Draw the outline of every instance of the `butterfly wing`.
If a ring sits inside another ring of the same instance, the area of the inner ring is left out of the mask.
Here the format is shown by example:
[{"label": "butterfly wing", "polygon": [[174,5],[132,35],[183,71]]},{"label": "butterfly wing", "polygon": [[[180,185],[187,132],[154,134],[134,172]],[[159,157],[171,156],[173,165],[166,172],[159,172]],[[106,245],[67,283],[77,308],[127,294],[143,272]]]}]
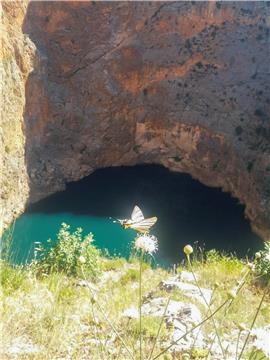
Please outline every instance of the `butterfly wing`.
[{"label": "butterfly wing", "polygon": [[133,210],[131,216],[131,220],[134,222],[139,222],[143,220],[144,220],[144,216],[140,208],[136,205]]},{"label": "butterfly wing", "polygon": [[144,219],[140,221],[134,223],[129,226],[131,228],[138,232],[145,233],[149,232],[150,228],[157,222],[157,217],[153,217],[145,219]]}]

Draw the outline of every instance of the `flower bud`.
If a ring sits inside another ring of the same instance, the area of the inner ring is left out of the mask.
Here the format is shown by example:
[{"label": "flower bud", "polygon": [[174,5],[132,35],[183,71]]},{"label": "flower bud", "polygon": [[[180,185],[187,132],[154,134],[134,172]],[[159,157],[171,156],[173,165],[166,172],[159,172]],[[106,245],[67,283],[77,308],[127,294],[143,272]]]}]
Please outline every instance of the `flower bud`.
[{"label": "flower bud", "polygon": [[247,329],[247,328],[244,323],[241,323],[237,324],[238,329],[241,331],[246,331]]},{"label": "flower bud", "polygon": [[252,271],[254,272],[255,270],[255,265],[252,263],[247,263],[247,267]]},{"label": "flower bud", "polygon": [[193,253],[193,249],[191,245],[186,245],[183,249],[184,253],[188,256]]},{"label": "flower bud", "polygon": [[261,257],[261,253],[260,252],[256,252],[255,255],[255,259],[260,259]]}]

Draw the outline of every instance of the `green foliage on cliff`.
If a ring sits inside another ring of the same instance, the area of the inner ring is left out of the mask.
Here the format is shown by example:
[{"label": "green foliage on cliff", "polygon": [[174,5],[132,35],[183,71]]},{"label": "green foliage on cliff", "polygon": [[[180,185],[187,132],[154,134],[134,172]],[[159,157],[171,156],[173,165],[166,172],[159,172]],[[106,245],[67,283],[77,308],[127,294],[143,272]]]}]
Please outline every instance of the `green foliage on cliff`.
[{"label": "green foliage on cliff", "polygon": [[[82,264],[84,264],[84,269],[85,275],[92,278],[96,278],[101,272],[100,259],[100,252],[93,244],[93,234],[91,233],[85,236],[82,236],[82,229],[78,228],[73,232],[70,231],[70,226],[64,223],[63,223],[52,246],[48,249],[44,249],[40,246],[35,248],[35,254],[38,256],[39,260],[34,262],[35,269],[43,273],[62,272],[69,276],[82,276],[81,272]],[[47,242],[52,243],[51,238]]]}]

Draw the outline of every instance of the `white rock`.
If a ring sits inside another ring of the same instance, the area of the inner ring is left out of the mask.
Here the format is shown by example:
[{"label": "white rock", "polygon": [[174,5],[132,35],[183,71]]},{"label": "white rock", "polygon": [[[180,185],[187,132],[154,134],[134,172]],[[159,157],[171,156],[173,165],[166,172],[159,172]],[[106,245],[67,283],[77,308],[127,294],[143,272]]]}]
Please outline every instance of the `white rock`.
[{"label": "white rock", "polygon": [[133,317],[133,319],[137,319],[139,318],[139,314],[138,309],[137,309],[133,307],[127,309],[123,312],[122,316],[125,317],[132,319]]},{"label": "white rock", "polygon": [[[220,338],[222,345],[223,350],[226,352],[226,360],[235,360],[236,349],[237,345],[237,341],[239,341],[238,346],[238,353],[242,348],[245,340],[247,335],[248,335],[248,331],[242,331],[240,336],[238,340],[239,330],[234,329],[232,330],[231,330],[229,334],[223,334]],[[219,341],[217,337],[215,332],[208,334],[207,344],[208,344],[207,348],[210,348],[210,343],[211,345],[211,349],[210,353],[211,355],[210,359],[224,358],[223,357],[223,356]],[[250,346],[248,342],[246,349],[249,350]]]},{"label": "white rock", "polygon": [[109,270],[110,271],[105,271],[100,278],[100,281],[103,283],[105,283],[109,281],[111,282],[115,282],[119,281],[121,277],[122,277],[124,272],[123,271]]},{"label": "white rock", "polygon": [[199,280],[200,278],[200,276],[196,273],[192,274],[194,273],[186,271],[181,271],[181,273],[177,275],[177,279],[183,282],[195,282]]},{"label": "white rock", "polygon": [[[170,342],[178,342],[171,349],[172,352],[176,352],[188,349],[190,349],[194,343],[196,337],[196,344],[204,345],[204,340],[199,328],[196,329],[184,337],[183,336],[187,331],[192,329],[196,325],[202,321],[201,313],[195,305],[176,301],[170,300],[165,316],[165,321],[166,325],[173,328],[172,338]],[[165,308],[168,300],[164,298],[155,298],[142,306],[142,311],[143,315],[162,317],[164,314]],[[182,338],[181,340],[178,339]]]},{"label": "white rock", "polygon": [[[202,320],[200,312],[195,305],[172,300],[170,300],[169,304],[166,311],[165,317],[167,318],[176,319],[185,323],[189,323],[196,324]],[[142,307],[142,313],[145,315],[157,316],[159,317],[163,316],[166,305],[168,300],[161,297],[153,299],[146,303]]]},{"label": "white rock", "polygon": [[27,337],[20,336],[22,337],[18,337],[12,340],[12,342],[8,348],[6,352],[7,354],[14,355],[23,355],[37,353],[41,351],[41,350],[38,346],[33,344],[30,339],[25,338]]},{"label": "white rock", "polygon": [[170,291],[175,289],[181,291],[185,296],[189,297],[198,301],[202,304],[207,307],[211,300],[212,292],[211,290],[203,288],[200,288],[200,289],[196,286],[192,284],[186,283],[181,281],[173,280],[168,279],[168,280],[161,282],[160,287],[162,289],[166,289],[164,290]]},{"label": "white rock", "polygon": [[270,359],[270,325],[263,328],[257,328],[252,330],[251,332],[251,336],[253,339],[253,341],[252,345],[255,349],[260,350]]}]

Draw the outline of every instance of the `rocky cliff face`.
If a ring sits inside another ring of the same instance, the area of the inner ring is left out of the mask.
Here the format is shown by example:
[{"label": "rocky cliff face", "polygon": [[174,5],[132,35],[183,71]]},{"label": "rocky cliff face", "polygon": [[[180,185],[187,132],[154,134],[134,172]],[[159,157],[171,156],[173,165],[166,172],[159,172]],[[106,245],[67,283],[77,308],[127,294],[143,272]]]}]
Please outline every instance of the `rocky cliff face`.
[{"label": "rocky cliff face", "polygon": [[29,194],[28,178],[25,160],[24,107],[25,109],[25,86],[29,73],[34,67],[35,49],[34,45],[27,35],[22,32],[22,27],[27,7],[27,3],[23,2],[1,2],[0,6],[1,16],[1,44],[0,51],[1,63],[0,67],[1,91],[0,148],[0,233],[1,235],[3,225],[6,225],[23,211]]},{"label": "rocky cliff face", "polygon": [[[16,168],[16,176],[27,188],[26,177],[27,172],[30,195],[23,191],[15,202],[11,196],[6,201],[7,209],[22,209],[26,201],[34,201],[64,188],[67,182],[80,179],[100,167],[146,163],[162,164],[175,171],[187,172],[206,185],[222,187],[246,205],[246,213],[252,222],[253,228],[264,238],[270,237],[270,142],[269,39],[270,9],[267,2],[49,2],[31,2],[26,9],[21,31],[15,38],[27,40],[31,49],[37,48],[34,69],[29,75],[25,85],[25,77],[18,82],[24,91],[15,102],[23,105],[25,96],[24,122],[25,130],[20,153],[26,149],[25,166]],[[11,53],[10,62],[25,62],[27,51],[20,45],[21,61],[17,60],[18,50]],[[21,107],[12,119],[14,123],[22,124]],[[11,118],[8,114],[3,120],[12,125]],[[15,153],[12,159],[7,157],[6,168],[11,160],[17,158]],[[10,44],[14,41],[10,32]],[[6,138],[13,138],[10,132]],[[7,73],[9,81],[13,77]]]}]

